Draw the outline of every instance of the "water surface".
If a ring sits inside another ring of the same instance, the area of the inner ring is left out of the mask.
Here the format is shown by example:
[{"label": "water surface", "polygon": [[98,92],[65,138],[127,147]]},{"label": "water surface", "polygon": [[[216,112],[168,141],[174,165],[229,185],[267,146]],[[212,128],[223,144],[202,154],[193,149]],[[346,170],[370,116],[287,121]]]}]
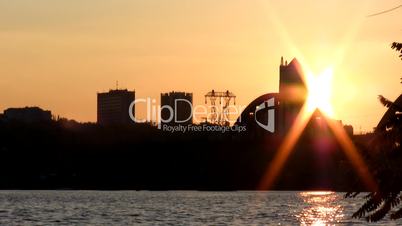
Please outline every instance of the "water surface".
[{"label": "water surface", "polygon": [[[209,192],[187,191],[163,191],[159,192],[147,191],[0,191],[0,225],[137,225],[287,225],[353,225],[358,224],[366,226],[366,222],[351,218],[352,213],[361,205],[363,199],[343,199],[343,193],[325,192],[282,192],[278,191],[262,192]],[[382,225],[401,225],[402,221],[391,221],[387,219],[381,222]]]}]

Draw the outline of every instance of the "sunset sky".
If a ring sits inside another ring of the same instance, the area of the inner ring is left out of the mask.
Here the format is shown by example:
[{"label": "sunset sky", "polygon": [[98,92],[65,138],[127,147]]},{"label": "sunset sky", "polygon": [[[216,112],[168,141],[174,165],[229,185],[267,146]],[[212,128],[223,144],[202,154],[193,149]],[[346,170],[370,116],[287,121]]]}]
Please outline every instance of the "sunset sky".
[{"label": "sunset sky", "polygon": [[230,90],[238,96],[237,104],[246,105],[261,94],[278,91],[279,67],[281,55],[289,61],[296,56],[308,69],[317,74],[332,66],[334,72],[332,104],[336,119],[340,119],[346,124],[352,124],[357,132],[371,130],[378,122],[386,109],[377,101],[377,95],[381,94],[393,100],[400,94],[401,86],[398,79],[402,76],[402,62],[390,45],[393,41],[402,41],[402,8],[373,18],[367,16],[402,4],[401,0],[308,0],[304,1],[284,0],[75,0],[0,0],[0,112],[8,107],[39,106],[45,109],[52,110],[53,114],[81,121],[96,121],[96,93],[114,88],[117,79],[122,88],[135,89],[137,97],[153,97],[159,101],[161,92],[178,91],[193,92],[195,104],[204,104],[204,94],[211,90]]}]

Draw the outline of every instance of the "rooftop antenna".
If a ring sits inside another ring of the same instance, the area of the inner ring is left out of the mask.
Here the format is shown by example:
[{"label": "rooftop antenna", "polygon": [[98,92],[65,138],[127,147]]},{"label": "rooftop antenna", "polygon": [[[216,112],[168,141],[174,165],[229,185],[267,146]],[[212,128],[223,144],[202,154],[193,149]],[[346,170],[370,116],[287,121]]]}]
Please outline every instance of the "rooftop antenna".
[{"label": "rooftop antenna", "polygon": [[116,82],[116,89],[117,91],[119,87],[118,86],[118,79]]},{"label": "rooftop antenna", "polygon": [[[231,102],[232,99],[235,105],[235,101],[236,95],[228,90],[225,92],[220,92],[213,90],[212,91],[205,94],[205,103],[207,104],[209,98],[211,104],[210,123],[225,126],[229,126],[229,119],[230,113],[228,108]],[[219,104],[220,106],[219,107],[215,101],[219,100]]]}]

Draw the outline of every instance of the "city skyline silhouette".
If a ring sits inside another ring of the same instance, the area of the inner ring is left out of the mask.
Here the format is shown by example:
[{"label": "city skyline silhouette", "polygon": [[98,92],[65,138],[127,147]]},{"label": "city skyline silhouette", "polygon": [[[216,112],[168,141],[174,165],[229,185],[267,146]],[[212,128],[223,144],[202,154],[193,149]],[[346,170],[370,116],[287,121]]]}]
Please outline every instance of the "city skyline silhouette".
[{"label": "city skyline silhouette", "polygon": [[156,0],[8,0],[0,3],[0,225],[267,225],[363,225],[377,221],[383,225],[402,225],[402,96],[401,92],[402,50],[401,34],[402,0],[385,1],[375,0]]},{"label": "city skyline silhouette", "polygon": [[[139,97],[151,97],[158,100],[161,92],[180,91],[194,93],[194,104],[203,104],[203,94],[210,90],[230,90],[237,94],[237,104],[246,105],[256,97],[269,91],[277,92],[278,60],[281,56],[297,58],[316,75],[332,65],[334,69],[333,100],[334,116],[355,127],[357,131],[371,131],[386,110],[381,106],[372,106],[372,102],[380,93],[394,100],[399,95],[398,86],[395,82],[400,76],[401,64],[388,49],[398,31],[387,28],[400,21],[401,14],[395,12],[367,18],[367,16],[396,6],[391,3],[384,4],[378,1],[328,1],[324,3],[256,0],[247,3],[240,1],[206,1],[202,3],[191,1],[184,5],[178,1],[168,2],[153,1],[145,3],[135,1],[97,2],[90,0],[79,3],[55,2],[44,0],[37,4],[22,1],[13,3],[1,3],[0,11],[4,18],[0,23],[2,29],[0,46],[3,50],[0,58],[2,79],[0,83],[0,109],[37,105],[45,109],[51,109],[54,114],[84,122],[96,122],[96,92],[108,91],[118,79],[121,87],[136,91]],[[140,108],[137,115],[146,115]]]}]

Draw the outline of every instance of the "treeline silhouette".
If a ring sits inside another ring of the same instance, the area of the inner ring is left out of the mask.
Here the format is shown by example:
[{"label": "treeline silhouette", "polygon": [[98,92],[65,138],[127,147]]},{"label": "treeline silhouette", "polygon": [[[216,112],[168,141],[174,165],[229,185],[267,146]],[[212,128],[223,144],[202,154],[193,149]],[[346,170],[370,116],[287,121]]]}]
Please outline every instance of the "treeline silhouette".
[{"label": "treeline silhouette", "polygon": [[[282,139],[271,135],[256,135],[250,132],[199,132],[175,133],[165,132],[147,124],[137,124],[130,126],[103,126],[89,123],[83,124],[63,119],[46,123],[26,123],[15,121],[0,121],[0,189],[91,189],[176,190],[186,189],[199,190],[255,190],[275,154]],[[289,158],[273,189],[294,190],[316,189],[349,190],[363,189],[357,179],[355,172],[329,130],[317,132],[313,126],[308,126]]]},{"label": "treeline silhouette", "polygon": [[[401,147],[402,139],[401,133],[402,129],[402,110],[402,94],[393,102],[379,94],[379,101],[388,109],[373,133],[373,138],[370,143],[370,146],[366,160],[378,187],[375,191],[363,195],[365,201],[357,211],[352,216],[356,218],[363,218],[367,221],[374,222],[379,221],[388,216],[394,220],[402,218],[402,196],[401,192],[402,188],[402,145]],[[393,42],[390,47],[399,53],[399,57],[402,61],[402,43],[398,42]],[[358,197],[360,192],[356,191],[347,193],[345,197],[353,198]]]}]

